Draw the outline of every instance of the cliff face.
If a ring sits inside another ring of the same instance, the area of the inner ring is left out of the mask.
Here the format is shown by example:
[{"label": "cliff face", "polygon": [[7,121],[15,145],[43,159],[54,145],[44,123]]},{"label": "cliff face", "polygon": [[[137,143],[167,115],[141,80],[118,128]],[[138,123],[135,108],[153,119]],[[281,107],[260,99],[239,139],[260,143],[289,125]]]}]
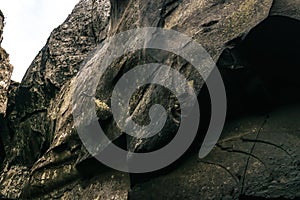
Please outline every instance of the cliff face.
[{"label": "cliff face", "polygon": [[[41,151],[46,151],[51,142],[53,135],[49,134],[55,127],[48,125],[51,124],[47,115],[47,110],[51,101],[60,90],[65,83],[78,72],[80,65],[91,51],[95,48],[100,41],[104,40],[106,36],[109,13],[110,8],[108,2],[102,1],[83,1],[77,5],[72,13],[63,24],[53,31],[45,46],[38,54],[32,63],[24,77],[16,95],[16,105],[11,116],[11,127],[16,136],[15,139],[23,143],[15,142],[17,144],[11,153],[10,159],[14,159],[16,163],[25,163],[31,166],[41,154]],[[36,120],[46,123],[36,123]],[[29,147],[35,149],[27,149]]]},{"label": "cliff face", "polygon": [[11,64],[10,65],[8,55],[6,52],[1,46],[1,44],[3,37],[2,35],[4,26],[4,17],[1,11],[0,12],[0,115],[5,115],[6,111],[7,104],[8,98],[7,99],[8,94],[8,90],[10,83],[10,79],[12,72],[13,68]]},{"label": "cliff face", "polygon": [[[300,137],[292,132],[277,131],[273,123],[285,121],[276,115],[269,121],[263,117],[241,119],[226,128],[217,146],[206,159],[198,159],[194,152],[174,168],[165,170],[163,175],[156,174],[140,175],[122,173],[109,169],[101,164],[89,154],[79,138],[75,125],[73,113],[74,107],[85,106],[85,98],[91,98],[86,92],[91,90],[93,77],[99,72],[97,67],[105,57],[106,49],[101,45],[110,36],[131,29],[143,27],[159,27],[176,30],[189,36],[201,44],[220,67],[225,83],[230,86],[229,94],[239,94],[240,83],[253,82],[253,78],[242,78],[248,71],[240,73],[228,70],[233,65],[242,64],[247,67],[251,62],[247,60],[251,52],[244,51],[249,48],[247,41],[251,41],[251,35],[259,34],[258,27],[266,28],[265,23],[274,24],[272,15],[278,15],[300,20],[300,6],[297,1],[281,0],[236,0],[224,1],[130,0],[81,0],[76,6],[65,22],[52,32],[46,44],[31,64],[20,85],[12,85],[7,119],[9,124],[3,133],[5,158],[0,175],[0,196],[11,198],[36,199],[152,199],[160,198],[196,199],[200,196],[204,199],[241,199],[247,196],[267,198],[283,197],[288,198],[300,197],[298,190],[300,175],[297,169],[299,162],[299,149],[295,149]],[[149,86],[138,91],[130,104],[133,115],[140,124],[149,124],[148,110],[150,105],[161,102],[168,110],[168,119],[163,130],[160,134],[149,139],[142,140],[124,135],[115,122],[109,108],[112,91],[116,82],[124,73],[145,61],[149,63],[164,62],[181,72],[190,81],[200,99],[203,95],[203,81],[190,64],[181,58],[164,52],[164,57],[157,51],[139,51],[128,53],[114,61],[100,80],[96,92],[96,104],[99,111],[99,121],[104,128],[106,135],[114,142],[133,152],[151,151],[160,148],[171,140],[179,126],[174,108],[177,100],[163,87]],[[6,109],[7,93],[12,67],[8,64],[7,55],[4,51],[0,61],[6,69],[2,88],[0,88],[0,112],[5,113]],[[82,83],[79,87],[84,94],[77,104],[73,105],[72,98],[78,82]],[[202,144],[201,133],[196,145]],[[277,153],[266,155],[265,151]],[[246,84],[243,89],[253,87]],[[204,108],[208,105],[204,100]],[[254,93],[249,89],[250,96]],[[237,78],[242,81],[234,82]],[[284,169],[289,169],[287,174]],[[239,107],[233,103],[233,107]]]},{"label": "cliff face", "polygon": [[49,106],[51,102],[59,92],[61,87],[72,77],[78,72],[81,63],[85,60],[87,56],[100,42],[106,38],[107,26],[109,18],[110,5],[108,1],[80,1],[66,21],[52,32],[46,44],[33,61],[18,88],[15,97],[11,99],[14,106],[10,111],[8,127],[9,131],[4,133],[6,139],[5,146],[6,158],[3,172],[0,179],[1,183],[1,192],[3,195],[15,198],[19,197],[26,181],[29,177],[27,176],[34,163],[47,151],[53,140],[56,123],[49,116],[52,110],[48,111]]},{"label": "cliff face", "polygon": [[5,116],[7,112],[7,108],[9,92],[9,88],[11,80],[10,79],[12,74],[13,68],[13,67],[9,62],[9,56],[6,52],[1,46],[2,41],[3,37],[2,35],[4,26],[4,17],[0,9],[0,160],[1,166],[4,159],[5,155],[3,139],[4,134],[3,134],[6,129],[7,129]]}]

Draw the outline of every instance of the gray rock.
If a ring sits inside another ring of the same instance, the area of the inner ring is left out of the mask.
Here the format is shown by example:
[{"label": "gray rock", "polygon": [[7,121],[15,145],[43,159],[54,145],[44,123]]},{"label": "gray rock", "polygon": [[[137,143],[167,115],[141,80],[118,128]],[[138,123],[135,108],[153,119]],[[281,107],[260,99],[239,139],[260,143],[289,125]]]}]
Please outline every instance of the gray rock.
[{"label": "gray rock", "polygon": [[[205,48],[216,62],[225,49],[231,49],[255,27],[270,15],[278,14],[299,19],[297,3],[286,1],[232,0],[228,1],[212,0],[205,1],[149,0],[122,1],[116,0],[81,0],[63,24],[53,31],[46,44],[33,61],[20,85],[11,90],[9,104],[9,133],[4,145],[6,154],[3,169],[0,174],[0,194],[10,198],[37,199],[148,199],[158,198],[171,199],[199,199],[199,195],[205,199],[231,199],[245,196],[254,197],[274,197],[282,196],[288,198],[298,197],[299,175],[297,171],[298,152],[287,152],[279,146],[280,141],[289,148],[296,146],[299,139],[297,135],[284,132],[277,133],[274,141],[269,132],[263,132],[257,137],[263,119],[257,118],[240,122],[234,122],[234,126],[241,124],[240,129],[229,128],[224,131],[225,135],[214,150],[207,158],[200,160],[194,155],[185,159],[173,170],[167,170],[167,175],[156,177],[150,175],[149,182],[141,182],[129,178],[129,174],[117,172],[104,166],[91,156],[82,144],[75,127],[73,109],[77,106],[85,106],[85,98],[92,98],[100,122],[107,136],[115,143],[128,150],[138,152],[150,151],[160,148],[172,139],[178,128],[178,101],[168,90],[161,87],[153,86],[141,88],[135,93],[130,104],[130,110],[135,120],[141,124],[149,123],[148,111],[150,106],[156,103],[162,104],[168,111],[168,119],[164,129],[160,134],[150,139],[138,139],[124,135],[113,119],[110,107],[110,98],[116,82],[123,74],[137,65],[147,62],[164,62],[178,70],[189,79],[198,95],[203,85],[203,80],[186,61],[169,53],[163,53],[156,51],[147,51],[147,55],[142,51],[128,53],[114,62],[99,81],[95,98],[86,93],[77,105],[73,105],[72,98],[77,80],[84,84],[80,85],[82,91],[90,91],[92,78],[99,71],[85,70],[79,71],[81,67],[100,64],[104,50],[100,45],[107,37],[123,31],[140,27],[162,27],[176,30],[193,38]],[[293,188],[292,194],[285,194],[286,187]],[[265,150],[279,152],[276,154],[266,154]],[[283,174],[285,168],[289,168],[291,173]],[[268,171],[263,167],[272,164]],[[286,163],[280,167],[275,167],[282,162]],[[85,125],[94,125],[87,121]],[[258,143],[254,149],[252,143]],[[270,174],[275,179],[269,180]],[[286,8],[284,2],[289,2]]]},{"label": "gray rock", "polygon": [[13,109],[10,119],[10,125],[14,136],[12,139],[14,146],[9,153],[8,151],[10,162],[32,165],[49,147],[53,138],[53,127],[50,126],[54,121],[49,120],[48,113],[52,111],[48,110],[51,100],[53,100],[59,92],[62,86],[78,72],[80,65],[86,58],[89,53],[106,37],[107,27],[109,16],[110,6],[108,1],[81,1],[74,9],[72,13],[66,20],[66,21],[52,32],[46,44],[33,61],[23,79],[16,94],[15,101],[16,103]]},{"label": "gray rock", "polygon": [[6,119],[7,110],[8,104],[9,90],[13,68],[13,67],[9,62],[9,56],[7,52],[1,47],[2,40],[3,38],[2,33],[3,35],[4,21],[4,16],[0,9],[0,169],[2,168],[2,164],[4,160],[5,154],[4,141],[3,141],[7,130]]},{"label": "gray rock", "polygon": [[[129,195],[130,199],[155,199],[157,196],[160,199],[271,199],[295,199],[299,198],[299,180],[300,176],[299,169],[299,148],[294,148],[299,141],[299,135],[296,130],[299,126],[299,122],[296,120],[299,115],[299,106],[290,106],[274,111],[268,116],[249,116],[234,120],[227,124],[223,132],[222,137],[212,152],[204,159],[200,159],[195,155],[191,155],[182,161],[176,169],[144,183],[135,184]],[[288,129],[284,128],[289,124]]]},{"label": "gray rock", "polygon": [[273,6],[272,7],[270,13],[271,16],[274,15],[284,16],[300,20],[300,3],[299,1],[285,0],[274,0]]},{"label": "gray rock", "polygon": [[13,69],[13,67],[9,62],[9,56],[6,52],[1,46],[1,44],[3,36],[2,36],[4,25],[4,17],[1,11],[0,12],[0,115],[5,115],[6,113],[7,104],[8,98],[8,89],[10,85],[10,81]]}]

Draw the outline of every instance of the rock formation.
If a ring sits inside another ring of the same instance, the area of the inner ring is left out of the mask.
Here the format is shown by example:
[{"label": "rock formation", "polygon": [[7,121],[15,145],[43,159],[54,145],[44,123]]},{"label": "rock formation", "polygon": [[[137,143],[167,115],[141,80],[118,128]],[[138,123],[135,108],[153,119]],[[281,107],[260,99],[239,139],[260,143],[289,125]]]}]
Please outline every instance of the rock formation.
[{"label": "rock formation", "polygon": [[[11,64],[9,62],[9,57],[5,50],[0,46],[0,80],[0,114],[5,116],[7,104],[8,98],[7,99],[8,93],[8,89],[10,84],[10,80],[13,68]],[[4,17],[1,11],[0,13],[0,45],[1,45],[3,39],[2,32],[3,34],[4,22]]]},{"label": "rock formation", "polygon": [[3,133],[6,129],[6,121],[4,118],[6,115],[7,107],[9,92],[9,88],[11,80],[12,70],[13,72],[13,67],[9,62],[9,56],[6,52],[1,46],[2,41],[3,37],[2,35],[4,26],[4,17],[1,11],[0,12],[0,163],[2,164],[3,161],[5,156],[4,145],[2,139],[4,135]]},{"label": "rock formation", "polygon": [[[102,45],[109,37],[126,30],[143,27],[158,27],[176,30],[191,37],[205,48],[221,70],[227,91],[234,100],[229,102],[231,107],[239,107],[234,102],[247,102],[246,108],[253,100],[240,99],[236,100],[242,90],[247,90],[246,98],[253,96],[253,92],[261,82],[264,86],[264,79],[259,76],[251,77],[258,70],[251,68],[247,52],[248,46],[247,42],[253,34],[257,37],[257,27],[265,27],[263,23],[274,22],[272,16],[282,16],[292,20],[300,20],[300,6],[297,1],[283,0],[231,0],[227,1],[213,0],[178,1],[174,0],[81,0],[76,6],[65,22],[52,32],[46,44],[38,54],[30,66],[20,85],[12,83],[10,88],[10,77],[12,68],[4,51],[0,49],[0,76],[5,79],[0,81],[0,112],[7,115],[2,123],[4,128],[1,133],[3,142],[1,156],[5,155],[0,174],[0,197],[20,199],[179,199],[233,199],[260,198],[281,198],[292,199],[300,196],[298,189],[300,177],[299,169],[300,153],[297,147],[300,140],[297,127],[291,126],[288,130],[281,127],[285,121],[277,112],[256,117],[248,117],[230,121],[223,132],[222,137],[212,152],[205,159],[199,159],[192,148],[175,165],[153,174],[129,174],[113,170],[100,163],[89,154],[79,138],[73,116],[74,107],[84,106],[85,99],[93,98],[87,93],[73,106],[72,98],[79,80],[81,91],[90,91],[93,76],[99,71],[90,70],[104,59],[105,49]],[[157,135],[149,139],[139,139],[127,136],[118,128],[110,110],[110,100],[115,84],[123,74],[138,64],[163,62],[181,72],[192,84],[200,100],[204,93],[204,82],[200,75],[184,59],[167,52],[162,53],[157,50],[130,52],[112,63],[99,81],[94,99],[98,118],[107,136],[116,144],[127,150],[134,152],[147,152],[160,148],[172,140],[179,126],[175,111],[177,98],[164,88],[153,85],[139,89],[130,103],[130,110],[135,120],[142,124],[149,124],[149,106],[159,103],[168,109],[168,117],[164,129]],[[194,146],[200,146],[204,137],[200,129]],[[240,68],[230,66],[242,64],[242,73],[235,71]],[[8,109],[5,107],[9,92]],[[207,129],[205,123],[199,128]],[[297,113],[289,117],[296,119]],[[2,65],[5,70],[2,77]],[[204,108],[209,105],[204,101]],[[0,23],[0,34],[3,27]],[[255,84],[247,85],[254,80]],[[244,73],[247,78],[242,78]]]}]

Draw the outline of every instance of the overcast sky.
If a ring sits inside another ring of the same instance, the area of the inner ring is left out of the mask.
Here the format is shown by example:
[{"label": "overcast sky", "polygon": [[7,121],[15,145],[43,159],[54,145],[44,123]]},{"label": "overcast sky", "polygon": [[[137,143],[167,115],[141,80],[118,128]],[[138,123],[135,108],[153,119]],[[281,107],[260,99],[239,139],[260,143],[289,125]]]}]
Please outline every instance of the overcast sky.
[{"label": "overcast sky", "polygon": [[14,66],[14,70],[12,79],[20,82],[27,69],[39,51],[45,44],[52,30],[61,24],[65,20],[79,0],[0,0],[0,8],[5,16],[5,20],[6,24],[4,28],[4,37],[2,46],[10,55],[11,64]]}]

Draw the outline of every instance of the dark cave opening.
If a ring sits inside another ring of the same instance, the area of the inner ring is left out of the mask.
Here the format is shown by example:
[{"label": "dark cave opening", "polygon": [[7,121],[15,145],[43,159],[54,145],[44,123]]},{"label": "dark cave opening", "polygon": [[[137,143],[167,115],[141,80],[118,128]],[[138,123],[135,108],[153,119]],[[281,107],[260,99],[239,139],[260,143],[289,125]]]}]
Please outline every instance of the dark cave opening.
[{"label": "dark cave opening", "polygon": [[223,77],[226,89],[228,101],[228,113],[229,117],[251,112],[260,113],[264,113],[268,112],[274,108],[284,104],[297,103],[300,99],[300,58],[298,57],[300,45],[300,21],[291,18],[280,16],[271,16],[258,25],[249,32],[245,38],[240,38],[237,45],[232,48],[228,48],[224,50],[217,63]]},{"label": "dark cave opening", "polygon": [[[300,79],[298,79],[298,73],[300,76],[300,59],[297,58],[298,48],[300,49],[300,41],[297,36],[300,36],[300,22],[291,18],[279,16],[271,16],[255,27],[247,34],[245,38],[239,38],[228,43],[228,48],[224,50],[219,59],[217,65],[221,73],[225,86],[227,95],[228,107],[227,120],[237,117],[256,114],[261,115],[265,115],[277,107],[286,104],[294,103],[300,100]],[[170,172],[175,169],[191,156],[198,153],[210,122],[210,111],[211,105],[208,88],[205,84],[198,97],[200,107],[201,117],[198,133],[193,143],[187,152],[173,164],[159,171],[145,174],[131,174],[131,188],[137,184],[142,182],[146,182],[153,178]]]}]

